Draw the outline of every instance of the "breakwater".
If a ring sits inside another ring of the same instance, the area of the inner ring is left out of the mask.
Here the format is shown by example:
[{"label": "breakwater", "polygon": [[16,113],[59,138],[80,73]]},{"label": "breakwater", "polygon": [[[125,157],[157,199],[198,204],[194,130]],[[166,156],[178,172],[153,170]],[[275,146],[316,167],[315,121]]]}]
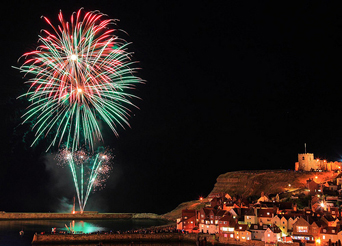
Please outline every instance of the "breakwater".
[{"label": "breakwater", "polygon": [[156,234],[47,234],[41,235],[36,233],[33,238],[32,244],[47,244],[78,243],[96,243],[103,242],[101,243],[112,242],[160,242],[195,242],[197,238],[197,234],[192,234],[170,233],[160,233]]},{"label": "breakwater", "polygon": [[[194,234],[172,233],[143,234],[131,234],[128,233],[124,234],[47,234],[45,235],[35,234],[33,238],[32,244],[34,245],[45,244],[43,245],[54,244],[63,244],[67,243],[71,244],[94,243],[130,243],[134,242],[139,243],[166,242],[181,242],[188,243],[205,242],[211,245],[225,245],[248,246],[265,246],[265,242],[252,240],[244,242],[237,241],[233,240],[227,240],[227,238],[222,237],[218,237],[214,235],[202,234]],[[277,245],[280,246],[299,246],[299,243],[284,243],[278,242]],[[205,243],[199,243],[199,245],[205,245]]]},{"label": "breakwater", "polygon": [[147,219],[160,219],[160,216],[155,214],[131,213],[86,213],[82,214],[62,213],[19,213],[21,212],[14,213],[0,212],[0,220],[95,220],[118,219],[140,219],[138,218]]}]

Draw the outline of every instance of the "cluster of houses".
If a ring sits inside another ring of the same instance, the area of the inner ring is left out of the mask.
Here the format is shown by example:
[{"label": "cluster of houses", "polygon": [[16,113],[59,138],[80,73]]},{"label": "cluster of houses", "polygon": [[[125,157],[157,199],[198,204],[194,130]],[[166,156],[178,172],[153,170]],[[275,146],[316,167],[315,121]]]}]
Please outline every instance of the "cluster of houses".
[{"label": "cluster of houses", "polygon": [[177,229],[186,231],[190,233],[203,233],[214,234],[228,241],[238,241],[247,242],[251,240],[258,240],[270,244],[281,242],[304,242],[308,244],[320,244],[325,245],[342,242],[342,232],[341,213],[339,203],[342,202],[342,197],[338,192],[341,188],[342,179],[339,179],[339,185],[335,182],[327,182],[323,184],[316,183],[313,179],[307,180],[307,187],[301,191],[311,196],[307,207],[299,210],[294,202],[281,202],[278,195],[271,199],[262,194],[258,201],[251,203],[230,197],[228,194],[218,193],[212,195],[200,210],[186,209],[182,211],[182,217],[177,220]]}]

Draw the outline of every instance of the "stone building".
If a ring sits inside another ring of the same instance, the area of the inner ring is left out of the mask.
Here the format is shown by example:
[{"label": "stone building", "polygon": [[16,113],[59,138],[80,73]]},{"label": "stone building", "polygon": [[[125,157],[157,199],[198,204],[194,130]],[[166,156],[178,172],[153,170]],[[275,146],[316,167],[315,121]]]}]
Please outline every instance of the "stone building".
[{"label": "stone building", "polygon": [[325,160],[315,159],[313,153],[301,153],[303,154],[298,154],[298,162],[295,163],[295,171],[314,171],[318,170],[327,171],[331,171],[340,170],[341,166],[341,162],[336,162],[338,161],[332,162],[328,162]]}]

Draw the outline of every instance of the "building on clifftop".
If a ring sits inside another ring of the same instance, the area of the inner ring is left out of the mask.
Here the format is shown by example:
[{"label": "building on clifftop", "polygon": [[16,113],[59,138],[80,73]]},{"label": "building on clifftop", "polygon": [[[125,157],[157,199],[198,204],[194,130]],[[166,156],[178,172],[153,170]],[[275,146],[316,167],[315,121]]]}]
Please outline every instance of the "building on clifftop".
[{"label": "building on clifftop", "polygon": [[315,159],[313,153],[300,153],[302,154],[298,154],[298,162],[295,163],[295,171],[316,171],[320,170],[325,171],[331,171],[340,170],[341,168],[341,162],[336,162],[338,161],[332,162],[328,162],[325,160]]}]

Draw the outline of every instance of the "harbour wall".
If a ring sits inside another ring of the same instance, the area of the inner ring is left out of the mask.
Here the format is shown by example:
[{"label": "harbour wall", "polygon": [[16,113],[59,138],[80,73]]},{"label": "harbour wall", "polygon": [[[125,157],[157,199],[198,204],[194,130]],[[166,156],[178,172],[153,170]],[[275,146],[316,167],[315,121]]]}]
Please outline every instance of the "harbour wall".
[{"label": "harbour wall", "polygon": [[45,220],[43,219],[50,220],[56,220],[60,219],[65,220],[85,220],[85,219],[89,220],[94,219],[94,220],[115,219],[140,219],[138,218],[147,219],[160,219],[159,215],[153,214],[149,214],[127,213],[92,213],[82,214],[60,213],[23,213],[17,212],[19,213],[14,213],[0,212],[0,220]]},{"label": "harbour wall", "polygon": [[[42,234],[35,234],[32,243],[34,245],[45,244],[84,243],[100,243],[98,242],[107,243],[111,242],[120,243],[143,242],[186,242],[193,243],[205,240],[208,244],[215,245],[215,244],[222,245],[256,246],[265,246],[265,242],[261,241],[257,241],[253,240],[245,242],[226,240],[226,238],[218,237],[214,235],[202,234],[193,234],[171,233],[159,233],[155,234]],[[278,246],[299,246],[299,243],[277,243]],[[271,244],[273,246],[276,244]]]}]

